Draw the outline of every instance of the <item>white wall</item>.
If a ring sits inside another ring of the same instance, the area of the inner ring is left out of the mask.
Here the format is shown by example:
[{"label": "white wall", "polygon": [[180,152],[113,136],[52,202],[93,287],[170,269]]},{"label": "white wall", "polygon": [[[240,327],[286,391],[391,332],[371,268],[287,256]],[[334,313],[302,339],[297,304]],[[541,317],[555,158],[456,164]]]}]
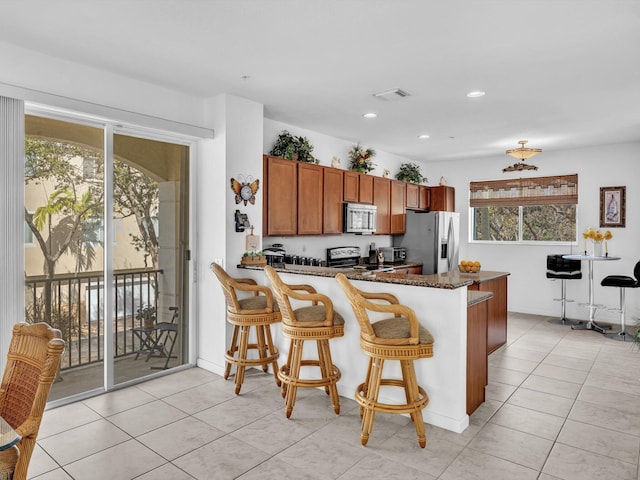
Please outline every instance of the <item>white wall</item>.
[{"label": "white wall", "polygon": [[[432,168],[443,171],[449,184],[456,189],[456,208],[461,214],[461,258],[480,260],[485,270],[509,271],[509,310],[518,312],[559,316],[560,304],[552,300],[560,296],[560,283],[546,278],[546,255],[551,254],[579,253],[583,248],[581,233],[588,227],[599,227],[599,188],[605,186],[626,186],[626,228],[612,228],[613,238],[609,243],[609,254],[623,257],[620,261],[598,262],[594,264],[595,302],[617,307],[619,300],[619,289],[600,286],[601,278],[612,274],[633,275],[633,267],[640,258],[638,239],[640,235],[640,215],[636,209],[640,203],[640,192],[637,187],[637,153],[640,143],[594,147],[571,151],[544,151],[529,162],[537,165],[539,170],[504,174],[501,169],[513,163],[513,158],[500,154],[493,158],[480,158],[434,164]],[[469,234],[468,190],[470,181],[569,174],[578,173],[579,190],[578,223],[579,242],[573,246],[545,245],[493,245],[465,242]],[[588,319],[587,311],[577,304],[588,300],[588,265],[582,264],[583,279],[567,281],[567,297],[577,301],[567,305],[567,315],[571,318]],[[634,324],[640,315],[640,290],[630,290],[627,295],[627,324]],[[596,318],[617,324],[619,318],[616,312],[601,311]]]},{"label": "white wall", "polygon": [[225,303],[221,288],[210,268],[211,262],[221,260],[224,268],[233,276],[238,276],[236,266],[245,250],[245,237],[248,232],[235,232],[234,213],[236,209],[248,214],[257,234],[262,231],[262,195],[259,189],[255,204],[235,204],[235,195],[230,187],[230,178],[262,179],[262,150],[263,106],[255,102],[228,95],[220,95],[206,102],[205,115],[207,126],[214,128],[216,135],[210,148],[198,157],[196,186],[198,194],[197,235],[198,253],[197,262],[199,275],[197,287],[198,303],[198,365],[220,374],[224,368],[224,356],[231,330],[225,320]]},{"label": "white wall", "polygon": [[[149,83],[134,80],[99,69],[86,66],[19,47],[0,41],[0,55],[4,68],[0,69],[0,94],[53,106],[72,109],[78,108],[80,112],[99,114],[102,105],[113,109],[111,119],[126,121],[131,113],[149,115],[144,126],[157,126],[153,117],[191,125],[203,126],[204,103],[200,99]],[[86,105],[80,106],[77,101],[93,103],[89,111]],[[174,124],[173,131],[181,132]]]}]

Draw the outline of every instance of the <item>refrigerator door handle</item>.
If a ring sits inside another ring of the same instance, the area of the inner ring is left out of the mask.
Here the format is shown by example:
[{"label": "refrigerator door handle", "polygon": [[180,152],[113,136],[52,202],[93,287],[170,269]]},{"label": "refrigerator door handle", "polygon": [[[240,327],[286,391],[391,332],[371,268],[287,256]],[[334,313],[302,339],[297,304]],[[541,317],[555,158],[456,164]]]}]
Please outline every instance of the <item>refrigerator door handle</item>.
[{"label": "refrigerator door handle", "polygon": [[447,263],[448,271],[454,270],[453,260],[457,257],[456,253],[458,246],[456,242],[455,234],[453,217],[450,217],[449,221],[448,232],[448,242]]}]

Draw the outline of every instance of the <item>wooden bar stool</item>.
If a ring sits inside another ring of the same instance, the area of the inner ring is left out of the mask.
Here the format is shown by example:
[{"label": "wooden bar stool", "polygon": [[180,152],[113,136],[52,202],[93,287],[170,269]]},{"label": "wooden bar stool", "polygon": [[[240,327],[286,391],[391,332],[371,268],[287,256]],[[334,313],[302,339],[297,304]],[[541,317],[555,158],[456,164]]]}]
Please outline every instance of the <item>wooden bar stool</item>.
[{"label": "wooden bar stool", "polygon": [[[415,312],[408,307],[399,304],[398,300],[394,295],[386,293],[370,293],[359,290],[342,274],[337,274],[336,279],[350,301],[361,330],[360,342],[363,352],[370,357],[366,380],[356,388],[355,400],[360,404],[362,421],[361,444],[366,446],[373,427],[375,412],[392,413],[409,413],[415,426],[419,444],[423,449],[426,445],[426,437],[422,411],[429,402],[429,398],[425,391],[417,382],[413,361],[419,359],[433,356],[433,337],[427,329],[419,324]],[[391,404],[383,403],[378,400],[380,386],[402,387],[405,392],[406,404]],[[402,373],[402,380],[381,378],[385,360],[399,360]],[[394,315],[390,318],[386,318],[370,323],[368,311]],[[377,303],[370,300],[384,301],[388,303]]]},{"label": "wooden bar stool", "polygon": [[[279,356],[279,352],[273,343],[270,325],[280,321],[280,313],[277,305],[273,300],[272,292],[267,286],[257,285],[254,279],[244,278],[231,278],[220,265],[212,263],[211,268],[216,275],[223,289],[227,305],[227,321],[234,326],[231,343],[225,355],[226,360],[224,378],[228,379],[232,365],[236,365],[235,384],[235,393],[239,395],[244,379],[246,367],[261,366],[263,371],[267,372],[269,363],[271,364],[277,386],[281,385],[278,375],[278,367],[277,360]],[[249,343],[250,331],[251,327],[255,327],[257,343]],[[257,350],[258,358],[252,359],[248,358],[248,350]],[[237,292],[251,292],[252,296],[238,299]]]},{"label": "wooden bar stool", "polygon": [[[290,418],[296,401],[297,389],[301,387],[324,387],[331,400],[335,414],[339,414],[340,407],[337,383],[341,377],[341,373],[337,366],[332,363],[329,340],[344,336],[344,320],[341,315],[334,311],[332,302],[327,296],[320,294],[310,285],[289,285],[284,283],[276,271],[271,266],[265,266],[265,272],[271,283],[281,311],[283,334],[290,339],[290,346],[286,364],[280,368],[279,377],[282,382],[282,394],[286,401],[286,417]],[[318,360],[302,360],[303,347],[306,340],[315,340],[317,345]],[[307,379],[299,377],[301,368],[310,366],[319,367],[322,376],[317,379]],[[295,309],[292,308],[290,299],[311,303],[311,305]]]}]

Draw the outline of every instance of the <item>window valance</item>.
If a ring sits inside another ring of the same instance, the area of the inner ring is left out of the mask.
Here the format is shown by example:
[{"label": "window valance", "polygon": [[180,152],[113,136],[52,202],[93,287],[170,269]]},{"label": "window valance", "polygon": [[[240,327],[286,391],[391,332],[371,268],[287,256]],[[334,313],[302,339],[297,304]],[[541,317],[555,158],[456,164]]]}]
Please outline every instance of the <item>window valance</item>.
[{"label": "window valance", "polygon": [[543,205],[552,204],[578,204],[578,174],[568,175],[513,179],[470,182],[470,207],[499,206]]}]

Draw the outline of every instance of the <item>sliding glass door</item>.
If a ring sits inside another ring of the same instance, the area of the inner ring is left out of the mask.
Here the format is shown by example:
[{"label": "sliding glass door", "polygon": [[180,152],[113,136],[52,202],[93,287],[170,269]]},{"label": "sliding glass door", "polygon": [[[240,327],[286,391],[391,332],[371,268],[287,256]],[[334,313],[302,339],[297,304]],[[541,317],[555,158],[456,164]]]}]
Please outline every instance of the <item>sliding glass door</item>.
[{"label": "sliding glass door", "polygon": [[67,343],[58,377],[52,389],[50,400],[65,398],[139,379],[157,371],[181,365],[187,362],[188,285],[184,280],[188,255],[188,195],[189,146],[127,134],[124,130],[115,133],[112,126],[36,115],[25,115],[25,313],[29,322],[44,321],[60,329]]},{"label": "sliding glass door", "polygon": [[113,166],[113,260],[115,284],[115,311],[117,320],[114,350],[115,362],[115,382],[120,383],[147,375],[150,371],[166,369],[185,363],[187,329],[184,286],[185,262],[188,257],[188,208],[188,171],[189,147],[181,145],[116,133],[113,142],[114,159]]}]

